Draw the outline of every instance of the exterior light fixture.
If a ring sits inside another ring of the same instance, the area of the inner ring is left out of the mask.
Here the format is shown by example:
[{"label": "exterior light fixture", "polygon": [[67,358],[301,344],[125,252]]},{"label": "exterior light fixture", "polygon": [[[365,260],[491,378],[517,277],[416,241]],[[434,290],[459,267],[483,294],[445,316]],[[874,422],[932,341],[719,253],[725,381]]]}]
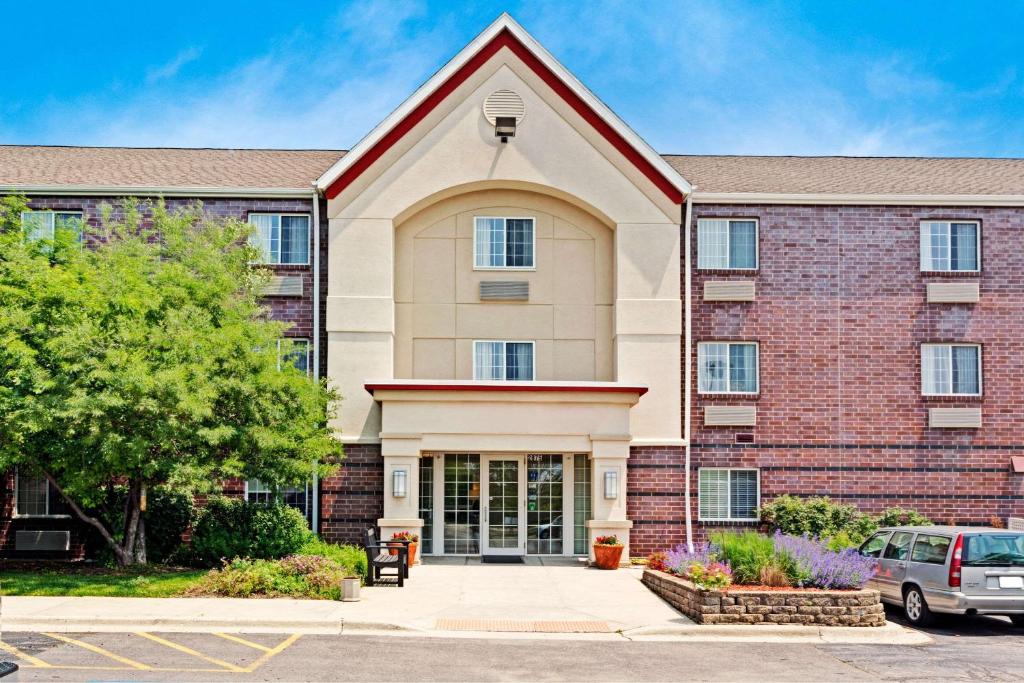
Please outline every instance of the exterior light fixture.
[{"label": "exterior light fixture", "polygon": [[397,469],[392,471],[393,496],[397,498],[403,498],[407,496],[408,485],[407,487],[408,472],[404,469]]},{"label": "exterior light fixture", "polygon": [[516,117],[512,116],[499,116],[495,118],[495,137],[500,138],[502,143],[507,143],[509,138],[515,136],[517,124]]},{"label": "exterior light fixture", "polygon": [[607,499],[616,499],[619,497],[618,472],[614,470],[609,470],[604,472],[604,497]]}]

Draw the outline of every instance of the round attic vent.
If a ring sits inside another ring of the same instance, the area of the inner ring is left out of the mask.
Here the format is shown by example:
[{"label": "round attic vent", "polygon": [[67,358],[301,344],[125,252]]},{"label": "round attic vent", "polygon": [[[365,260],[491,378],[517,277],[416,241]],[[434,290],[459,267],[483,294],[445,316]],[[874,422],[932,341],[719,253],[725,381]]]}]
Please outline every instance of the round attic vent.
[{"label": "round attic vent", "polygon": [[484,99],[483,110],[485,117],[491,125],[495,125],[497,117],[514,117],[518,125],[525,116],[525,105],[521,97],[513,91],[503,89],[492,93]]}]

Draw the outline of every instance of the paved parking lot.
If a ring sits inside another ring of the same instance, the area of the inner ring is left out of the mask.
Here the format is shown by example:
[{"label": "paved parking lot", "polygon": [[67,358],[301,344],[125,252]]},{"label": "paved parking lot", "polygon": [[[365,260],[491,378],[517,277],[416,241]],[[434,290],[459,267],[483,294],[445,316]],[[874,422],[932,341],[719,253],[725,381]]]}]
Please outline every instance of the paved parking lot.
[{"label": "paved parking lot", "polygon": [[[4,632],[1,655],[22,665],[19,681],[124,681],[403,680],[656,681],[669,680],[784,681],[858,680],[933,681],[964,680],[993,681],[1024,680],[1024,631],[1014,628],[1007,619],[981,617],[969,619],[945,619],[929,631],[935,643],[917,646],[864,644],[846,645],[775,642],[706,642],[610,640],[512,639],[506,635],[464,639],[402,635],[308,635],[161,633],[144,632],[71,634]],[[890,620],[899,621],[898,610],[889,610]]]}]

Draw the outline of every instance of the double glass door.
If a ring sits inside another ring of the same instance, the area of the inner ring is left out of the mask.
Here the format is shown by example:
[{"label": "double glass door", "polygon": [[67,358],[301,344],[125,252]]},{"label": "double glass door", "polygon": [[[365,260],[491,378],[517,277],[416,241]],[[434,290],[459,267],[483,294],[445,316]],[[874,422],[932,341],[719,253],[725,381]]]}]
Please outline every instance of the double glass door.
[{"label": "double glass door", "polygon": [[564,469],[563,456],[559,454],[501,455],[445,454],[443,491],[444,553],[451,554],[518,555],[527,554],[564,554]]}]

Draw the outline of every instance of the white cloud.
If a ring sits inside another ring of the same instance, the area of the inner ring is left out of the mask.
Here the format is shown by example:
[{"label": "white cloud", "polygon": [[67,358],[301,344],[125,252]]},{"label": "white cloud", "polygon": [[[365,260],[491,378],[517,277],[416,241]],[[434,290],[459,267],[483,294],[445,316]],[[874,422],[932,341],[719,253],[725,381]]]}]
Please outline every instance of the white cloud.
[{"label": "white cloud", "polygon": [[181,51],[170,61],[160,66],[149,69],[145,79],[147,84],[152,84],[163,80],[170,79],[176,76],[184,66],[199,59],[202,53],[202,49],[197,47],[190,47]]}]

